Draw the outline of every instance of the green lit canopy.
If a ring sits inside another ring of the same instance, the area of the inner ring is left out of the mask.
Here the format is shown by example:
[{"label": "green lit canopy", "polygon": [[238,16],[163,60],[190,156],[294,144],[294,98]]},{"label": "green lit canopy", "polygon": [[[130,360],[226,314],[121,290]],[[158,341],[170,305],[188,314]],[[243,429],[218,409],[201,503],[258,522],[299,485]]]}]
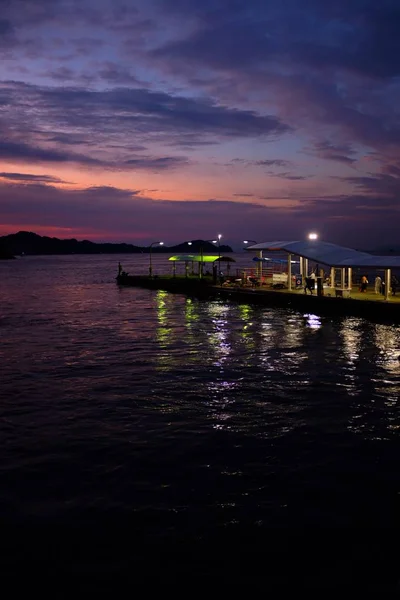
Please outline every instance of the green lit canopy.
[{"label": "green lit canopy", "polygon": [[219,261],[231,262],[235,262],[234,258],[229,257],[225,257],[216,255],[174,255],[169,258],[169,261],[192,262],[196,262],[209,263]]}]

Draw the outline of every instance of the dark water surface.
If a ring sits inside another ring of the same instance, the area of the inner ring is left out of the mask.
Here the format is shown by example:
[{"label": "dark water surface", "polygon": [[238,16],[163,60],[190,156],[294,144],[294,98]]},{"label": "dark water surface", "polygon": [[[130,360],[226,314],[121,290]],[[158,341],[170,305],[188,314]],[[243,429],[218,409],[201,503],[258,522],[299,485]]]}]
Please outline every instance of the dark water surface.
[{"label": "dark water surface", "polygon": [[[400,329],[352,318],[334,320],[292,311],[192,299],[183,296],[132,288],[119,290],[114,281],[118,258],[129,272],[146,272],[149,256],[131,257],[29,257],[0,264],[0,435],[2,450],[0,469],[0,506],[3,521],[16,524],[86,523],[99,524],[115,519],[134,523],[137,537],[159,544],[178,539],[189,549],[192,542],[210,539],[235,538],[236,532],[258,542],[273,528],[358,527],[365,531],[374,528],[393,533],[399,524]],[[155,257],[155,263],[165,263],[165,257]]]}]

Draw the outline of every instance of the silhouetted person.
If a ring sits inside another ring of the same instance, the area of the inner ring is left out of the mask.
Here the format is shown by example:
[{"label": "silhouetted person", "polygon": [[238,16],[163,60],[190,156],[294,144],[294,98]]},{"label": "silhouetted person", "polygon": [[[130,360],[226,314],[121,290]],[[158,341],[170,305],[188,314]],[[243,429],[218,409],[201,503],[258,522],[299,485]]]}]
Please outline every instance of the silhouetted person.
[{"label": "silhouetted person", "polygon": [[216,263],[213,263],[212,269],[213,275],[213,284],[216,285],[217,283],[217,276],[218,270],[217,272],[217,267]]},{"label": "silhouetted person", "polygon": [[364,274],[361,278],[361,281],[359,291],[363,293],[365,293],[367,290],[368,280],[366,276]]},{"label": "silhouetted person", "polygon": [[311,277],[305,277],[305,284],[304,291],[307,295],[307,290],[311,292],[310,293],[312,296],[315,285],[315,279],[314,279]]},{"label": "silhouetted person", "polygon": [[399,283],[396,277],[394,276],[393,276],[391,281],[391,285],[392,295],[396,295],[397,290]]},{"label": "silhouetted person", "polygon": [[375,294],[377,294],[381,292],[382,280],[380,276],[378,275],[375,279]]}]

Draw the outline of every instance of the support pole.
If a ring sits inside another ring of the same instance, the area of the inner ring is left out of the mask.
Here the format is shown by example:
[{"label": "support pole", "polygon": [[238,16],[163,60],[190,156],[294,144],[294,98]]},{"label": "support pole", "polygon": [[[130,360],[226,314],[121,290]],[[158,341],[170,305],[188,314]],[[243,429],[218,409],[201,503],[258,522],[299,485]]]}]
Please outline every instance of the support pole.
[{"label": "support pole", "polygon": [[391,273],[391,269],[385,269],[385,299],[386,301],[389,300],[390,287]]},{"label": "support pole", "polygon": [[300,257],[300,262],[299,266],[300,274],[303,278],[304,272],[304,258],[302,257]]},{"label": "support pole", "polygon": [[335,286],[335,268],[333,267],[331,267],[330,276],[330,282],[331,288],[334,288]]},{"label": "support pole", "polygon": [[306,258],[304,258],[304,274],[303,272],[304,277],[308,277],[308,259]]},{"label": "support pole", "polygon": [[262,263],[263,253],[261,249],[258,254],[258,258],[260,259],[258,271],[258,275],[260,283],[260,287],[262,283]]},{"label": "support pole", "polygon": [[350,266],[348,269],[348,288],[351,293],[352,287],[352,269]]},{"label": "support pole", "polygon": [[291,291],[292,287],[292,280],[291,267],[291,263],[292,255],[290,254],[288,254],[288,290]]},{"label": "support pole", "polygon": [[341,268],[341,288],[344,289],[345,287],[345,267]]}]

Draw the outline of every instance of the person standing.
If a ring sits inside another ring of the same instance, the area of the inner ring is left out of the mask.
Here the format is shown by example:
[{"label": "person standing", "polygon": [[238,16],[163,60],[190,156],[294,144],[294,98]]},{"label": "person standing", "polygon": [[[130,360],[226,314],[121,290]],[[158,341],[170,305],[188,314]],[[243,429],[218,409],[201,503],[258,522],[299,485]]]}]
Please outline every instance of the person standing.
[{"label": "person standing", "polygon": [[380,276],[378,275],[375,279],[375,284],[374,288],[375,294],[379,294],[381,291],[382,284],[382,280]]},{"label": "person standing", "polygon": [[315,289],[316,281],[316,272],[314,271],[312,271],[311,275],[310,273],[311,285],[313,290]]},{"label": "person standing", "polygon": [[364,274],[361,278],[360,288],[359,291],[363,293],[365,293],[367,290],[368,280],[366,276]]},{"label": "person standing", "polygon": [[314,284],[314,283],[313,279],[309,276],[308,275],[305,279],[304,293],[307,294],[307,290],[309,291],[311,295],[313,294]]}]

